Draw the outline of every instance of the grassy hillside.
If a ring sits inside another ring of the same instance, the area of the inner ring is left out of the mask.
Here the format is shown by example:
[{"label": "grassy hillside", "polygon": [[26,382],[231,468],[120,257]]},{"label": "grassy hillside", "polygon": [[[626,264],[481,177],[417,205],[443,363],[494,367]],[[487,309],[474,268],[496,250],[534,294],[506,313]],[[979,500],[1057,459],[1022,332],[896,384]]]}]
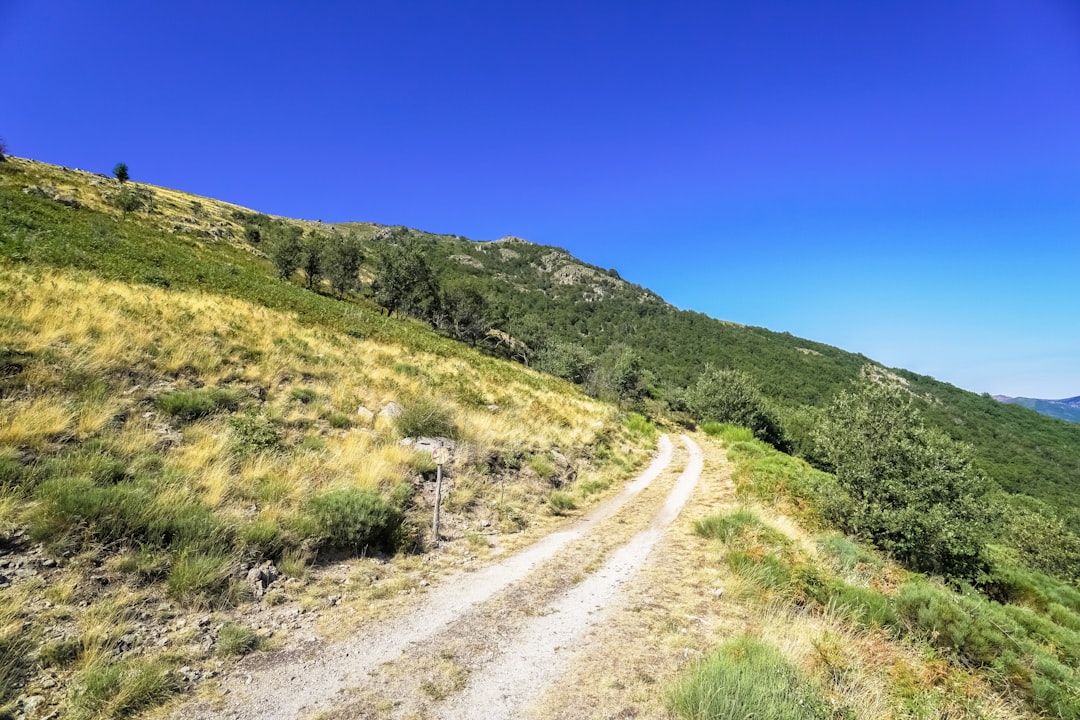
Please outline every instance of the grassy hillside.
[{"label": "grassy hillside", "polygon": [[[0,167],[0,556],[0,717],[14,711],[20,694],[72,717],[126,717],[185,688],[182,667],[198,667],[266,643],[246,621],[243,607],[260,594],[259,567],[306,582],[277,586],[263,606],[298,602],[301,609],[341,600],[340,579],[324,586],[319,579],[325,559],[347,560],[362,589],[345,599],[364,615],[447,563],[513,545],[563,512],[588,503],[645,456],[652,428],[641,420],[624,426],[612,406],[588,397],[572,385],[444,339],[419,322],[391,319],[363,298],[342,301],[278,280],[266,258],[241,240],[243,228],[230,219],[237,209],[223,203],[11,158]],[[455,446],[447,477],[442,535],[451,543],[429,563],[408,563],[415,552],[435,546],[430,531],[435,466],[407,437],[448,436]],[[110,198],[130,188],[147,198],[139,210],[115,208]],[[184,619],[212,612],[214,623]]]},{"label": "grassy hillside", "polygon": [[[14,158],[0,164],[0,598],[0,717],[29,696],[71,717],[128,717],[184,689],[217,661],[266,645],[248,615],[282,606],[298,611],[345,601],[358,616],[388,610],[396,597],[452,564],[516,546],[557,516],[589,503],[642,459],[656,429],[641,415],[622,415],[610,399],[656,418],[690,422],[686,391],[706,364],[746,370],[776,408],[795,450],[815,460],[811,435],[829,401],[869,364],[873,375],[905,389],[927,424],[974,446],[976,465],[1008,492],[981,496],[996,517],[983,574],[949,587],[897,567],[825,529],[836,508],[835,478],[727,428],[720,431],[737,463],[740,494],[758,506],[747,517],[703,519],[702,538],[759,606],[746,617],[782,618],[789,635],[825,628],[793,663],[837,685],[817,692],[835,707],[830,717],[859,717],[882,682],[895,717],[1076,716],[1076,642],[1080,428],[827,346],[672,308],[653,293],[558,250],[513,239],[490,243],[360,223],[333,226],[274,218],[213,200]],[[448,473],[443,546],[437,554],[429,530],[434,466],[409,440],[424,434],[450,437],[456,448]],[[310,248],[338,248],[355,243],[359,264],[337,288],[326,264],[309,264]],[[823,537],[791,544],[761,524],[793,529],[774,509],[796,518]],[[730,670],[727,652],[759,654],[775,669],[775,653],[750,641],[719,650],[717,665]],[[256,605],[266,564],[287,577]],[[893,667],[880,662],[883,641],[904,645]],[[404,268],[414,274],[401,295],[387,274]],[[281,249],[291,242],[297,263],[283,271]],[[1000,707],[969,700],[987,687]],[[374,301],[396,304],[392,317]],[[342,600],[342,580],[356,585]]]}]

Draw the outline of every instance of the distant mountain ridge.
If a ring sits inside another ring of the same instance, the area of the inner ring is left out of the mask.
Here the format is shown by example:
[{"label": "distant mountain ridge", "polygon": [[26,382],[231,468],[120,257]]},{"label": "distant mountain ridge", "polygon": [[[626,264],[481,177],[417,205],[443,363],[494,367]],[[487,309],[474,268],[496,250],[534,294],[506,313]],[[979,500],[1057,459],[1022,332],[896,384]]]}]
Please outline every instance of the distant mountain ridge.
[{"label": "distant mountain ridge", "polygon": [[1057,400],[1038,399],[1022,397],[1012,397],[994,394],[993,399],[1003,403],[1019,405],[1036,411],[1044,415],[1075,423],[1080,423],[1080,396]]}]

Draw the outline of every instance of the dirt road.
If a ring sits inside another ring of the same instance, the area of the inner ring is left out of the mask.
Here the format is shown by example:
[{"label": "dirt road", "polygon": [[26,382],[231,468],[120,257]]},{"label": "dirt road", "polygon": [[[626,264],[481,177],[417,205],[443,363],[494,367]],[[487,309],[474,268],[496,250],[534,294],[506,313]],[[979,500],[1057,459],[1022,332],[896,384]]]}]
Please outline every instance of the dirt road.
[{"label": "dirt road", "polygon": [[652,464],[615,497],[591,510],[587,516],[511,557],[475,572],[462,573],[435,584],[401,619],[373,627],[337,643],[316,642],[272,653],[259,660],[258,668],[247,667],[221,679],[222,702],[216,707],[182,707],[175,717],[196,715],[241,720],[260,718],[445,718],[458,720],[524,717],[537,697],[556,680],[571,655],[621,600],[623,588],[645,564],[651,551],[687,501],[702,472],[702,451],[685,435],[678,451],[664,435]]}]

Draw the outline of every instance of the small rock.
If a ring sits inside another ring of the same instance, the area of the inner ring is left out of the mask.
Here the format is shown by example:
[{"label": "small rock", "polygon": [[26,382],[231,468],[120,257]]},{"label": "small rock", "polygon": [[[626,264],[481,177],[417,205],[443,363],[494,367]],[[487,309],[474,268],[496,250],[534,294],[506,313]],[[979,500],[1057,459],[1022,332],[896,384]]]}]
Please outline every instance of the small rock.
[{"label": "small rock", "polygon": [[374,424],[375,415],[371,410],[361,405],[357,410],[356,414],[359,425],[370,427]]},{"label": "small rock", "polygon": [[383,407],[379,413],[379,416],[393,419],[401,415],[403,409],[397,402],[389,402]]},{"label": "small rock", "polygon": [[32,716],[36,713],[38,709],[46,700],[44,696],[40,695],[32,695],[34,696],[25,697],[22,701],[22,707],[27,714]]}]

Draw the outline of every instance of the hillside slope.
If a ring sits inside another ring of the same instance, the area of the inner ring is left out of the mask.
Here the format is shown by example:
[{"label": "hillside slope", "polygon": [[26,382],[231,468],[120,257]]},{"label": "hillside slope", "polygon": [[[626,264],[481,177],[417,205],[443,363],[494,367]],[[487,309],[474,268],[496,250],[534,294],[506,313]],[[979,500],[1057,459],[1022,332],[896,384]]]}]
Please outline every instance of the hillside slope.
[{"label": "hillside slope", "polygon": [[[827,346],[674,309],[654,294],[560,251],[510,239],[490,244],[362,223],[333,226],[274,218],[206,198],[13,158],[0,164],[0,619],[0,716],[133,717],[236,667],[236,657],[278,643],[305,653],[306,638],[376,627],[445,574],[520,548],[627,478],[656,438],[652,424],[521,362],[562,374],[576,364],[604,368],[606,385],[583,376],[585,388],[661,418],[687,421],[680,395],[706,362],[748,370],[781,410],[798,450],[826,401],[871,361]],[[694,652],[702,656],[731,629],[776,646],[806,681],[821,717],[1076,717],[1079,540],[1058,514],[1076,503],[1077,428],[913,374],[876,368],[880,378],[908,389],[933,424],[977,443],[982,465],[1004,485],[1056,503],[1059,508],[993,495],[986,501],[1014,508],[990,537],[988,575],[962,593],[906,571],[841,537],[798,528],[791,517],[820,530],[836,486],[832,477],[756,441],[743,429],[718,427],[727,449],[712,448],[714,471],[735,458],[734,486],[690,506],[701,523],[680,519],[683,567],[670,566],[672,581],[639,589],[664,598],[630,609],[645,647],[664,646],[665,682],[688,662],[685,625],[694,624]],[[469,336],[482,350],[455,341],[451,303],[424,310],[440,331],[382,308],[386,264],[418,251],[438,279],[424,289],[435,304],[479,287],[484,332]],[[541,578],[538,606],[513,597],[494,611],[542,617],[551,597],[603,568],[602,555],[635,530],[616,515],[575,568],[573,555]],[[297,240],[300,247],[358,242],[363,260],[341,290],[304,261],[282,272],[279,250]],[[435,703],[462,689],[472,660],[442,648],[402,676]],[[590,649],[607,659],[623,651],[641,667],[603,687],[660,715],[665,696],[646,659],[615,645]],[[430,453],[416,451],[418,435],[452,446],[441,545],[429,530],[435,472]],[[649,532],[663,496],[653,496],[633,512]],[[390,700],[378,711],[393,718],[410,710]],[[723,470],[710,476],[714,491],[728,486]],[[671,614],[673,599],[693,612]]]}]

